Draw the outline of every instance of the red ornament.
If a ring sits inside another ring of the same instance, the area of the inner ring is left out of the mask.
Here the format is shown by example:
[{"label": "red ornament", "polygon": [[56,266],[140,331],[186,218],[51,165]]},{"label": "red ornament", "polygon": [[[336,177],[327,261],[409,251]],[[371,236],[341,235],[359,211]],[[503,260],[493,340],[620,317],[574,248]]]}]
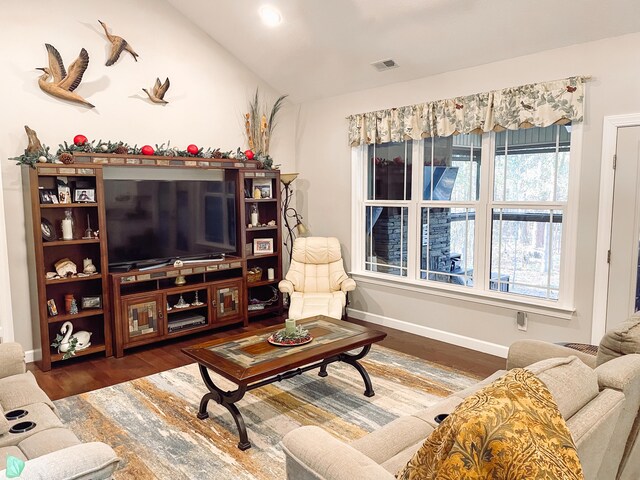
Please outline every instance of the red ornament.
[{"label": "red ornament", "polygon": [[187,146],[187,152],[193,155],[195,155],[199,152],[199,148],[194,144],[191,144]]},{"label": "red ornament", "polygon": [[141,153],[144,155],[152,155],[155,153],[153,148],[151,146],[147,145],[146,145],[141,148]]},{"label": "red ornament", "polygon": [[254,157],[254,152],[251,150],[246,150],[244,153],[248,160],[252,160]]},{"label": "red ornament", "polygon": [[85,144],[88,140],[86,136],[79,134],[74,137],[73,141],[76,146],[81,146]]}]

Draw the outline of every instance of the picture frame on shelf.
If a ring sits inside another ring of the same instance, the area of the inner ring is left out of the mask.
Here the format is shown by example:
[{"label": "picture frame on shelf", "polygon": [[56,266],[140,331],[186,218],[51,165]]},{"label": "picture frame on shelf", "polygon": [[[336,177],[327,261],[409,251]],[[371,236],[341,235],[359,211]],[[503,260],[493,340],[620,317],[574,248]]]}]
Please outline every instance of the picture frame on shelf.
[{"label": "picture frame on shelf", "polygon": [[81,307],[84,311],[84,309],[98,309],[102,308],[102,296],[82,296],[81,299]]},{"label": "picture frame on shelf", "polygon": [[67,177],[57,177],[56,179],[58,194],[58,199],[60,204],[65,204],[72,203],[71,192]]},{"label": "picture frame on shelf", "polygon": [[50,317],[58,316],[58,312],[56,304],[54,299],[50,299],[48,300],[47,301],[47,305],[48,313]]},{"label": "picture frame on shelf", "polygon": [[273,198],[272,183],[271,179],[253,179],[252,187],[253,191],[258,190],[261,192],[260,199],[269,199]]},{"label": "picture frame on shelf", "polygon": [[95,189],[90,188],[82,189],[77,187],[74,191],[73,201],[77,203],[95,203]]},{"label": "picture frame on shelf", "polygon": [[254,255],[270,254],[274,254],[274,242],[272,238],[255,238],[253,244]]},{"label": "picture frame on shelf", "polygon": [[41,231],[43,240],[48,241],[56,241],[57,237],[55,230],[52,224],[46,218],[41,218]]},{"label": "picture frame on shelf", "polygon": [[52,189],[39,189],[40,204],[57,204],[59,203],[57,194],[56,190]]}]

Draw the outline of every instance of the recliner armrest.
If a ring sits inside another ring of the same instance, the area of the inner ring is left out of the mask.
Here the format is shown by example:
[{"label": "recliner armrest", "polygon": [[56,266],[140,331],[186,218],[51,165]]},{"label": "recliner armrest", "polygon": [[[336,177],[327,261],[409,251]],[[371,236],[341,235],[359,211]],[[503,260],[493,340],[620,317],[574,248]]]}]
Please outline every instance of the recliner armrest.
[{"label": "recliner armrest", "polygon": [[288,433],[282,440],[283,450],[286,456],[287,478],[293,480],[329,479],[334,480],[395,480],[395,476],[365,455],[354,448],[342,442],[319,427],[313,426],[302,426]]},{"label": "recliner armrest", "polygon": [[[29,460],[25,462],[25,467],[19,478],[23,480],[65,480],[72,479],[93,480],[110,478],[117,467],[120,460],[112,448],[102,442],[91,442],[76,445],[52,452]],[[7,479],[6,470],[1,470],[0,475],[0,480]]]},{"label": "recliner armrest", "polygon": [[508,370],[515,368],[523,368],[539,361],[551,358],[562,358],[570,356],[576,356],[584,363],[594,369],[596,365],[596,357],[564,346],[538,340],[521,340],[513,343],[509,349],[506,366]]},{"label": "recliner armrest", "polygon": [[285,279],[280,281],[278,285],[278,289],[283,293],[286,293],[290,295],[294,292],[294,286],[292,282],[288,280]]},{"label": "recliner armrest", "polygon": [[0,343],[0,378],[4,378],[10,376],[25,373],[26,368],[23,349],[19,343]]},{"label": "recliner armrest", "polygon": [[341,284],[340,287],[342,292],[344,292],[353,291],[356,287],[356,281],[350,278],[346,278]]}]

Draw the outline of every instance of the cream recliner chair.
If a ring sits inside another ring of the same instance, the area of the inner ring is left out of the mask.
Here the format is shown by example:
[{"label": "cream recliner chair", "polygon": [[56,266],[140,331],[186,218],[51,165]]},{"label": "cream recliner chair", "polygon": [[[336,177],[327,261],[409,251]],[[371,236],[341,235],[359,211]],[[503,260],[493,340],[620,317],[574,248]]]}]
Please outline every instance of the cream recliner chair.
[{"label": "cream recliner chair", "polygon": [[347,276],[343,266],[340,244],[337,238],[331,237],[309,237],[295,239],[293,247],[292,261],[284,280],[279,283],[279,291],[289,294],[290,300],[288,317],[294,319],[306,318],[318,315],[324,315],[338,319],[342,318],[343,312],[346,305],[346,292],[354,290],[356,285],[355,281]]}]

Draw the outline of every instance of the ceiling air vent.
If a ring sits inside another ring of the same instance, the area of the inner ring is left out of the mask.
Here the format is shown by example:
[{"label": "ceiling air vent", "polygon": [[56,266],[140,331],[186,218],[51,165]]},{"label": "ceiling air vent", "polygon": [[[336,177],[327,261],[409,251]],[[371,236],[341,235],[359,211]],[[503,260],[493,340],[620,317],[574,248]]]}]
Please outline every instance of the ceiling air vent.
[{"label": "ceiling air vent", "polygon": [[387,60],[383,60],[375,62],[371,64],[377,71],[383,71],[391,69],[396,68],[399,66],[393,59],[385,59]]}]

